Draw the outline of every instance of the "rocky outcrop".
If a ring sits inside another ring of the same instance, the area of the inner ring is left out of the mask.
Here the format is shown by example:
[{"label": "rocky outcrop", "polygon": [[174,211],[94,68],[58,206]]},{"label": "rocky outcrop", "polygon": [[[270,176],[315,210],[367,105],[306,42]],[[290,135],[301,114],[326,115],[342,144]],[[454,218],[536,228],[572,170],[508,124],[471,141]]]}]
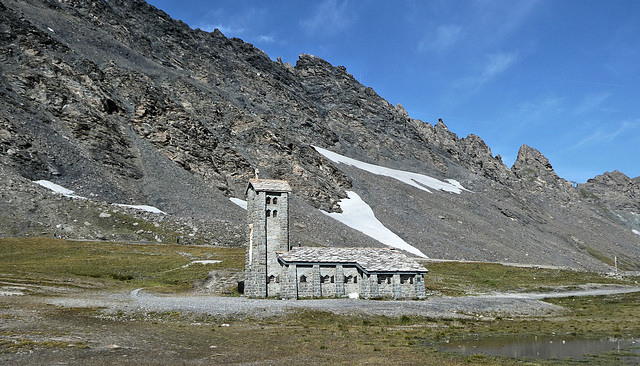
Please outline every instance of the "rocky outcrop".
[{"label": "rocky outcrop", "polygon": [[514,184],[528,190],[541,193],[548,192],[554,197],[560,198],[565,200],[576,193],[572,188],[571,183],[561,178],[556,174],[547,158],[537,150],[526,145],[522,145],[519,150],[517,158],[511,170],[513,174],[512,184]]},{"label": "rocky outcrop", "polygon": [[616,170],[612,172],[607,172],[590,179],[585,183],[579,185],[579,188],[587,199],[600,202],[615,209],[633,211],[640,214],[640,178],[631,179],[621,172]]},{"label": "rocky outcrop", "polygon": [[[530,262],[588,268],[605,265],[589,252],[613,253],[630,267],[640,266],[640,236],[633,233],[640,225],[634,216],[638,209],[638,181],[614,172],[597,177],[576,189],[556,174],[547,158],[533,148],[524,145],[510,170],[479,136],[458,137],[440,120],[435,125],[411,118],[401,105],[392,106],[372,89],[359,83],[346,69],[311,55],[302,54],[295,66],[270,59],[264,52],[241,40],[224,36],[220,31],[208,32],[192,29],[140,0],[0,0],[0,195],[1,236],[49,233],[60,225],[78,237],[126,240],[166,240],[179,232],[196,243],[204,241],[242,245],[245,213],[228,198],[244,198],[247,180],[258,172],[261,178],[288,179],[294,191],[292,239],[316,245],[374,246],[380,244],[334,221],[316,210],[341,211],[338,203],[350,189],[360,192],[379,218],[398,235],[432,257]],[[315,145],[368,163],[425,174],[438,179],[455,179],[468,189],[460,195],[428,193],[349,167],[333,163],[315,151]],[[153,205],[169,214],[160,218],[141,217],[131,212],[111,212],[113,203]],[[47,178],[90,199],[85,201],[58,197],[30,181]],[[126,220],[105,222],[106,214],[159,223],[159,229],[118,231]]]}]

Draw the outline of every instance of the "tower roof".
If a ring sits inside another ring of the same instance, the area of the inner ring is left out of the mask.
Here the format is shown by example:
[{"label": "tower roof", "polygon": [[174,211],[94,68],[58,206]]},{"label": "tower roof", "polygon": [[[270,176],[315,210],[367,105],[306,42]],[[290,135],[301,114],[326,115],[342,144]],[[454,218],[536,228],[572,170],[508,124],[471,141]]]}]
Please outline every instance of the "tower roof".
[{"label": "tower roof", "polygon": [[284,180],[259,179],[258,179],[250,179],[249,184],[247,190],[252,187],[256,191],[281,192],[292,192],[291,188],[288,182]]}]

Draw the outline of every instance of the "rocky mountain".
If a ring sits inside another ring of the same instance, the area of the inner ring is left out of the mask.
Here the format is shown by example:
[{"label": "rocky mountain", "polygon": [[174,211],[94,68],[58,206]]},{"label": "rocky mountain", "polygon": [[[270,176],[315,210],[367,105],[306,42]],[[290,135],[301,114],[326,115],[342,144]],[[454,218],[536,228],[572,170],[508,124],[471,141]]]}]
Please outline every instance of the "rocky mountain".
[{"label": "rocky mountain", "polygon": [[[375,246],[385,245],[320,212],[341,212],[340,200],[353,190],[370,206],[379,221],[408,243],[432,258],[501,261],[609,270],[615,256],[622,269],[637,270],[640,266],[640,178],[631,179],[618,172],[607,173],[576,186],[558,177],[549,161],[536,149],[523,144],[513,167],[507,167],[478,136],[457,137],[441,120],[433,125],[410,117],[401,105],[393,106],[348,73],[345,67],[332,65],[316,56],[302,54],[295,66],[270,59],[264,52],[241,40],[193,29],[141,0],[0,0],[0,236],[52,235],[59,232],[74,238],[168,242],[182,236],[184,243],[244,245],[246,212],[229,198],[243,199],[247,181],[259,171],[260,178],[288,179],[294,191],[291,241],[302,245]],[[368,164],[426,175],[439,180],[454,179],[466,189],[460,193],[428,192],[354,166],[333,162],[318,152],[316,146]],[[44,179],[71,190],[85,199],[62,196],[32,182]],[[112,203],[155,206],[167,214],[155,214]]]}]

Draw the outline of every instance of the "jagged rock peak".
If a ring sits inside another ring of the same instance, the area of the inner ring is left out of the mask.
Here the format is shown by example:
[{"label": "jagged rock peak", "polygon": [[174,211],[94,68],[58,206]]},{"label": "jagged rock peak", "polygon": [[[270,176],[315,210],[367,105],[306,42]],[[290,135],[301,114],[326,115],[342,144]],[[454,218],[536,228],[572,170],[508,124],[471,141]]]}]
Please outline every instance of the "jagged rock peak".
[{"label": "jagged rock peak", "polygon": [[317,56],[308,54],[300,54],[294,69],[304,76],[311,74],[311,75],[318,76],[315,71],[322,71],[322,74],[332,74],[335,76],[339,76],[346,77],[350,79],[354,79],[353,76],[346,71],[346,67],[342,66],[334,66],[327,61]]},{"label": "jagged rock peak", "polygon": [[591,192],[588,196],[597,198],[600,202],[604,202],[618,209],[629,210],[635,211],[640,210],[640,179],[636,178],[632,179],[621,172],[616,170],[602,174],[590,179],[585,183],[578,186],[586,192]]},{"label": "jagged rock peak", "polygon": [[603,174],[590,179],[587,182],[589,183],[602,184],[610,186],[614,186],[627,185],[633,183],[633,180],[623,173],[617,170],[612,171],[614,172],[606,172]]},{"label": "jagged rock peak", "polygon": [[532,174],[537,176],[540,175],[547,175],[551,174],[557,176],[552,166],[547,158],[539,151],[525,144],[520,147],[517,158],[512,167],[512,171],[519,177],[521,177]]},{"label": "jagged rock peak", "polygon": [[438,122],[434,127],[440,130],[447,131],[449,131],[448,127],[446,125],[440,117],[438,120]]},{"label": "jagged rock peak", "polygon": [[553,193],[562,200],[566,200],[575,194],[571,187],[571,183],[561,178],[557,175],[548,159],[539,151],[527,145],[522,145],[520,149],[516,161],[510,170],[518,181],[516,184],[526,189],[539,192]]}]

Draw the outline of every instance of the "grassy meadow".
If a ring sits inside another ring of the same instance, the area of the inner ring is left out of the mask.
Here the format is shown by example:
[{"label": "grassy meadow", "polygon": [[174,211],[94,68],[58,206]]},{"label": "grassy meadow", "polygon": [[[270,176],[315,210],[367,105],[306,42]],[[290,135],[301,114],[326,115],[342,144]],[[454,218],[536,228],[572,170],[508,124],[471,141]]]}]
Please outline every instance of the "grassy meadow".
[{"label": "grassy meadow", "polygon": [[[80,286],[84,284],[107,289],[145,288],[154,288],[159,291],[187,291],[192,289],[194,281],[206,279],[208,272],[218,269],[242,270],[244,266],[244,249],[180,245],[136,244],[82,241],[75,241],[47,238],[0,239],[0,248],[2,255],[0,262],[0,279],[15,281],[28,285],[52,284],[57,283],[61,286]],[[220,260],[220,263],[188,265],[197,260]]]},{"label": "grassy meadow", "polygon": [[[74,295],[99,291],[120,291],[143,287],[166,293],[188,293],[213,270],[242,271],[244,264],[244,249],[175,245],[150,245],[103,242],[82,242],[45,238],[25,239],[0,239],[0,286],[11,284],[25,288],[29,296],[0,296],[0,363],[27,364],[56,361],[90,365],[109,364],[361,364],[453,365],[470,364],[493,365],[539,365],[576,364],[612,365],[640,362],[640,358],[618,353],[593,354],[584,359],[517,359],[479,354],[465,355],[442,351],[442,345],[455,339],[557,335],[565,339],[614,337],[629,338],[640,337],[640,293],[576,298],[560,298],[547,300],[566,309],[563,314],[540,317],[497,317],[490,315],[466,319],[427,318],[403,315],[397,318],[362,315],[343,316],[321,311],[292,311],[283,316],[268,318],[217,318],[203,314],[179,313],[127,313],[105,314],[102,309],[54,307],[31,299],[46,296],[62,296],[55,288],[74,288]],[[485,263],[443,263],[428,263],[427,290],[433,295],[462,296],[480,293],[512,291],[523,292],[578,287],[586,284],[603,283],[637,284],[638,278],[615,278],[587,272],[514,267]],[[106,349],[96,346],[96,338],[113,340],[114,344]],[[222,260],[215,264],[189,264],[197,260]]]}]

